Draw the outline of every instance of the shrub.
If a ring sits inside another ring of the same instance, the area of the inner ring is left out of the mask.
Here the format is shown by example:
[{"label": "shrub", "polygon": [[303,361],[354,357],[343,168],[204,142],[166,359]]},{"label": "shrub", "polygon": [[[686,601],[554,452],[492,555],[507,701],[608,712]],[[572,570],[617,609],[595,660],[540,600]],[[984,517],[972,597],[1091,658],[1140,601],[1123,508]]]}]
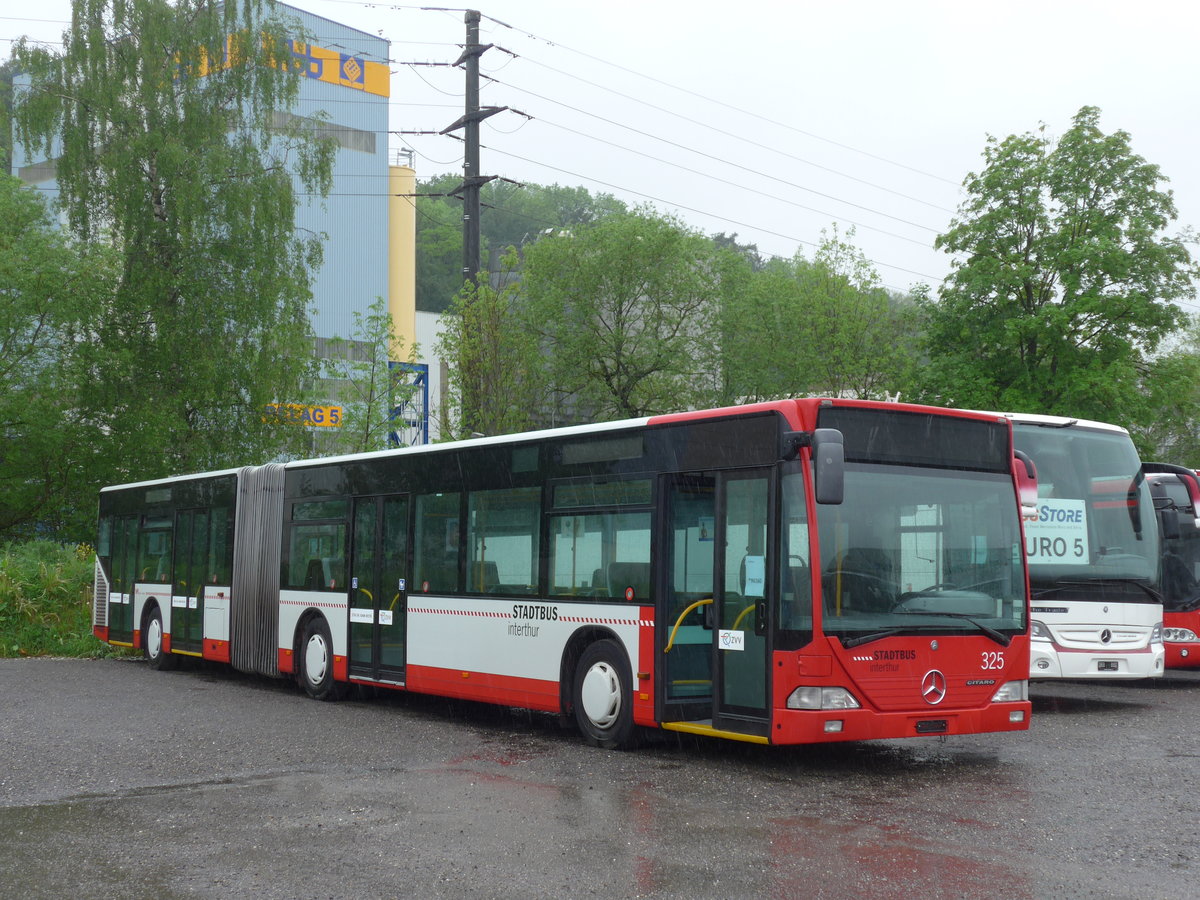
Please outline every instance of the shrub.
[{"label": "shrub", "polygon": [[116,655],[122,652],[97,640],[91,630],[91,597],[93,577],[94,550],[86,544],[65,546],[51,541],[36,540],[22,543],[9,543],[0,547],[0,657],[55,655],[77,657],[96,657]]}]

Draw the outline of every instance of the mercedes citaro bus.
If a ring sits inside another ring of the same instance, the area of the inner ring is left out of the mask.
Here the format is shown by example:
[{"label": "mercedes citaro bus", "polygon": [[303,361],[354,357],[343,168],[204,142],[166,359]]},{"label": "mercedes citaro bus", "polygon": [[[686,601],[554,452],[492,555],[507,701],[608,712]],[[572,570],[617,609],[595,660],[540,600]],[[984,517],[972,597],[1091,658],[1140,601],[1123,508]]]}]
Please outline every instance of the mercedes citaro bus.
[{"label": "mercedes citaro bus", "polygon": [[102,641],[142,649],[153,667],[166,667],[187,656],[218,660],[244,671],[292,678],[315,699],[335,699],[353,684],[461,698],[562,714],[596,746],[628,746],[648,729],[666,729],[771,745],[1019,730],[1028,728],[1029,613],[1020,498],[1037,494],[1032,468],[1014,458],[1010,423],[1003,417],[928,407],[863,401],[800,399],[146,481],[102,489],[93,625]]}]

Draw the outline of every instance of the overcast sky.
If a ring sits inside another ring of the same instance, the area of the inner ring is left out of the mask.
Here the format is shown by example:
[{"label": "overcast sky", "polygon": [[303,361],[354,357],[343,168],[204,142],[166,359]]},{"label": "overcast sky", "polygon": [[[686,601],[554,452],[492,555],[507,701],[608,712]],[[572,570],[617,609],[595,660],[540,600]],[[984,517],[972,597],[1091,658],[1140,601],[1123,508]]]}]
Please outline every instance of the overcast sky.
[{"label": "overcast sky", "polygon": [[[493,116],[482,126],[482,172],[524,183],[578,185],[671,212],[705,233],[734,232],[769,255],[811,254],[824,228],[856,229],[854,241],[874,263],[884,283],[896,289],[942,280],[949,260],[931,246],[960,203],[963,177],[980,167],[986,137],[1028,132],[1045,123],[1050,134],[1061,134],[1082,105],[1098,106],[1103,131],[1129,131],[1134,149],[1169,177],[1180,215],[1174,230],[1200,226],[1200,52],[1200,5],[1188,1],[1087,2],[1011,0],[1004,4],[947,0],[675,2],[651,0],[581,3],[570,0],[498,0],[481,6],[481,41],[498,45],[482,57],[482,71],[498,80],[483,88],[481,103],[522,110]],[[461,69],[405,66],[411,62],[453,62],[464,38],[463,12],[342,0],[296,0],[292,5],[392,40],[391,130],[440,130],[460,115],[464,80]],[[0,0],[0,58],[20,34],[54,42],[69,18],[69,0]],[[461,170],[461,144],[443,136],[391,136],[391,147],[411,147],[420,177]]]}]

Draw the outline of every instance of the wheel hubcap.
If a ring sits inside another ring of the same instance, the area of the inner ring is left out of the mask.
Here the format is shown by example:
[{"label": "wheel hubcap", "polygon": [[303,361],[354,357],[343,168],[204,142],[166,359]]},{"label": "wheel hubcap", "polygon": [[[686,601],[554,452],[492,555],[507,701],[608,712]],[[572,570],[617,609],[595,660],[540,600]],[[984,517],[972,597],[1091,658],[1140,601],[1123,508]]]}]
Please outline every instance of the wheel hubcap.
[{"label": "wheel hubcap", "polygon": [[305,670],[308,680],[315,685],[320,684],[324,679],[328,663],[328,655],[324,640],[319,636],[312,636],[307,644],[305,654]]},{"label": "wheel hubcap", "polygon": [[149,624],[146,641],[147,641],[147,653],[152,658],[157,658],[161,652],[162,644],[162,627],[159,620],[155,618]]},{"label": "wheel hubcap", "polygon": [[581,704],[589,720],[599,728],[608,728],[617,720],[621,711],[621,698],[620,681],[614,668],[609,663],[601,662],[591,666],[584,679],[581,689]]}]

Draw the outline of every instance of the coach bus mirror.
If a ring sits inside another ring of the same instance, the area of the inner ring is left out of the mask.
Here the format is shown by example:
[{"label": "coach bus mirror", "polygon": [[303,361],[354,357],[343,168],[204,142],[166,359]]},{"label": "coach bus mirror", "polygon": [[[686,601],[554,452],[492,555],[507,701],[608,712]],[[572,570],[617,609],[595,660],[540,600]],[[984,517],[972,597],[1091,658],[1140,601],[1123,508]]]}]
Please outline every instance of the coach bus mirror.
[{"label": "coach bus mirror", "polygon": [[1017,487],[1022,516],[1028,521],[1037,519],[1038,513],[1038,487],[1036,467],[1031,458],[1022,451],[1014,450],[1013,459],[1013,472]]},{"label": "coach bus mirror", "polygon": [[813,467],[814,467],[815,499],[818,504],[833,505],[842,504],[844,497],[844,454],[843,437],[839,429],[819,428],[813,431],[811,443]]}]

